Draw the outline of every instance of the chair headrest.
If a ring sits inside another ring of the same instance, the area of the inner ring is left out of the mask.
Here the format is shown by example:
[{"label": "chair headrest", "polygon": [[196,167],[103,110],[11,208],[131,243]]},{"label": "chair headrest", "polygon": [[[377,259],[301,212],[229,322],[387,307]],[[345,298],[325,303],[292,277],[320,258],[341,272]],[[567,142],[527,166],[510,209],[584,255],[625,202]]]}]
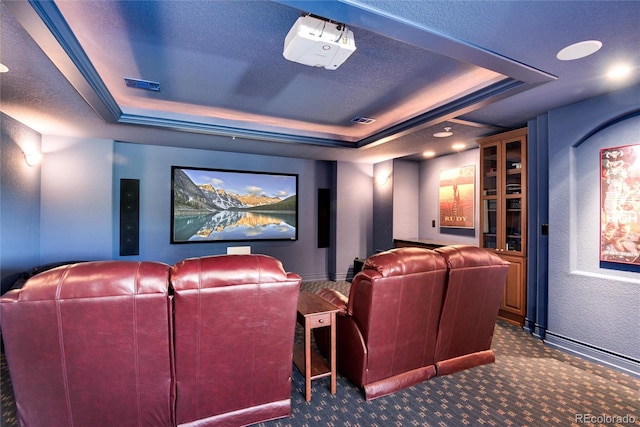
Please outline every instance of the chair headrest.
[{"label": "chair headrest", "polygon": [[19,301],[55,300],[126,295],[136,295],[154,293],[168,293],[168,276],[169,266],[163,263],[146,261],[128,261],[108,260],[106,261],[96,261],[65,265],[51,269],[31,277],[20,290]]},{"label": "chair headrest", "polygon": [[185,289],[208,288],[246,284],[273,283],[287,281],[288,277],[280,261],[270,256],[257,254],[243,254],[239,255],[218,255],[186,259],[179,262],[171,268],[170,279],[175,290]]},{"label": "chair headrest", "polygon": [[496,254],[480,247],[469,245],[452,245],[435,249],[436,252],[442,255],[447,262],[450,268],[477,267],[496,265],[508,265],[509,263]]},{"label": "chair headrest", "polygon": [[429,249],[414,247],[408,247],[404,248],[397,248],[375,254],[367,259],[363,268],[377,271],[381,276],[386,277],[410,274],[441,269],[446,269],[446,264],[444,260],[440,255]]}]

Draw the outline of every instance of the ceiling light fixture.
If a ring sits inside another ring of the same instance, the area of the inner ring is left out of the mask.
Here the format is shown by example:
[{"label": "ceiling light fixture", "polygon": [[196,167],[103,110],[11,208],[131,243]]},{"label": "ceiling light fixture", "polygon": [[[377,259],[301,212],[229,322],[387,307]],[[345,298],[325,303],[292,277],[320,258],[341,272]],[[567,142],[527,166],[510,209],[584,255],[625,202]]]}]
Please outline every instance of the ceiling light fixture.
[{"label": "ceiling light fixture", "polygon": [[453,132],[451,132],[451,127],[446,127],[445,126],[444,131],[434,133],[433,136],[437,138],[441,138],[448,137],[453,135]]},{"label": "ceiling light fixture", "polygon": [[457,143],[452,145],[452,149],[456,150],[457,151],[461,150],[465,148],[465,144],[463,143]]},{"label": "ceiling light fixture", "polygon": [[587,40],[570,45],[560,50],[556,55],[557,59],[564,61],[576,60],[593,54],[599,50],[602,46],[602,42],[595,40]]},{"label": "ceiling light fixture", "polygon": [[9,71],[9,68],[5,65],[1,63],[0,64],[0,73],[5,73]]},{"label": "ceiling light fixture", "polygon": [[433,151],[426,151],[422,153],[423,155],[423,157],[430,158],[435,156],[435,152]]}]

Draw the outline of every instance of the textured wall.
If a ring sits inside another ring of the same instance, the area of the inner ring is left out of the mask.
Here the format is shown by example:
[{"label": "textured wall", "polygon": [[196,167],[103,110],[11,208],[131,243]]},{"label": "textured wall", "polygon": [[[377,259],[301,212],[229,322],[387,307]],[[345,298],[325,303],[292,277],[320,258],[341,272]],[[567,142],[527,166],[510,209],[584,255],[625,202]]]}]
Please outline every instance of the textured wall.
[{"label": "textured wall", "polygon": [[599,246],[599,152],[601,148],[640,143],[640,119],[637,115],[639,109],[640,87],[636,86],[613,94],[596,98],[553,111],[548,114],[549,170],[549,268],[548,341],[556,345],[638,371],[640,355],[640,273],[600,267],[598,250]]},{"label": "textured wall", "polygon": [[85,139],[50,136],[43,136],[42,188],[41,203],[41,231],[40,244],[42,262],[48,262],[74,260],[87,260],[110,259],[113,249],[112,233],[113,223],[112,213],[113,195],[111,184],[113,168],[113,140]]},{"label": "textured wall", "polygon": [[419,236],[419,220],[420,204],[419,195],[420,184],[419,169],[419,163],[413,161],[393,160],[393,238],[415,238]]},{"label": "textured wall", "polygon": [[[307,160],[204,150],[184,149],[124,143],[116,143],[113,182],[115,201],[119,200],[119,179],[140,179],[140,255],[136,257],[121,257],[125,259],[153,259],[171,264],[187,257],[224,254],[229,246],[250,246],[253,253],[263,253],[280,259],[287,270],[296,272],[306,280],[326,279],[328,269],[329,252],[337,248],[357,254],[360,248],[349,249],[360,240],[358,228],[346,225],[350,233],[337,233],[337,241],[333,248],[317,248],[317,188],[330,188],[332,179],[331,163]],[[170,215],[171,169],[173,165],[180,166],[270,172],[294,173],[299,175],[298,202],[299,213],[298,224],[298,241],[276,241],[228,243],[170,244]],[[338,199],[338,209],[345,209],[343,220],[348,221],[354,213],[358,213],[361,199],[353,196],[361,186],[358,182],[358,174],[348,173],[343,178],[346,182],[343,199],[351,201],[347,206]],[[118,204],[114,202],[113,211],[114,224],[113,231],[114,250],[112,258],[119,258],[118,248],[119,234]],[[354,259],[344,260],[337,257],[336,262],[344,261],[344,265],[337,266],[338,273],[346,277],[347,269]],[[371,208],[364,203],[369,212]]]},{"label": "textured wall", "polygon": [[40,149],[41,141],[41,135],[4,114],[0,113],[0,274],[2,282],[2,292],[6,291],[15,279],[15,275],[38,264],[40,259],[39,255],[40,213],[40,179],[41,173],[40,166],[27,166],[22,150],[35,149]]},{"label": "textured wall", "polygon": [[[478,206],[477,195],[475,202],[475,211],[474,230],[452,229],[440,229],[439,224],[439,193],[440,171],[468,165],[475,165],[476,189],[479,185],[479,150],[475,148],[460,153],[439,157],[421,162],[420,173],[420,181],[419,204],[420,208],[419,225],[419,231],[421,239],[478,245],[479,239],[477,231],[479,229]],[[432,220],[436,220],[436,228],[432,227]]]},{"label": "textured wall", "polygon": [[369,256],[373,253],[373,244],[372,237],[374,233],[373,218],[373,211],[374,207],[372,191],[373,179],[373,165],[345,162],[337,162],[337,181],[338,185],[336,207],[337,211],[336,240],[336,279],[342,280],[346,278],[348,269],[353,266],[353,258]]},{"label": "textured wall", "polygon": [[373,253],[366,254],[367,257],[378,251],[386,250],[391,248],[393,244],[393,195],[395,179],[394,178],[394,167],[392,159],[374,165],[373,169],[372,190],[373,196],[372,200],[373,208],[373,228],[374,232],[372,236],[373,244]]}]

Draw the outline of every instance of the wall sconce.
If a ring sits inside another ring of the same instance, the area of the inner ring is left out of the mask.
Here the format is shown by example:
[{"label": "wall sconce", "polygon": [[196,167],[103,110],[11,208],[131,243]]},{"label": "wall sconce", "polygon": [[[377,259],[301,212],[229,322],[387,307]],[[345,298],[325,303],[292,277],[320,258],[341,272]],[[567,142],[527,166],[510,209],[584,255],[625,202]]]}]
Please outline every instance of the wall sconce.
[{"label": "wall sconce", "polygon": [[381,186],[382,186],[386,185],[389,181],[391,177],[391,174],[378,174],[375,179],[376,183]]},{"label": "wall sconce", "polygon": [[39,152],[24,152],[25,160],[28,166],[33,166],[37,165],[41,162],[42,158],[42,154]]}]

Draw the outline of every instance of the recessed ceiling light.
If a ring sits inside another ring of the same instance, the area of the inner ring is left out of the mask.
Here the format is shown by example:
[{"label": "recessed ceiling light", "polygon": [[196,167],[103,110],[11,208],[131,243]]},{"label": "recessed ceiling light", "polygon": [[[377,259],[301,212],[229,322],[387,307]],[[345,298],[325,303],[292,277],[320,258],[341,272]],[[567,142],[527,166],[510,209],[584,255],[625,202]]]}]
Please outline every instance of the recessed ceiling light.
[{"label": "recessed ceiling light", "polygon": [[610,69],[610,70],[607,74],[608,77],[614,79],[621,79],[627,76],[631,73],[631,67],[625,64],[625,65],[619,64],[621,65],[617,65]]},{"label": "recessed ceiling light", "polygon": [[9,68],[5,65],[1,63],[0,64],[0,73],[5,73],[9,71]]},{"label": "recessed ceiling light", "polygon": [[453,132],[451,132],[451,127],[445,127],[443,132],[437,132],[433,134],[434,137],[441,138],[448,137],[453,135]]},{"label": "recessed ceiling light", "polygon": [[457,143],[452,145],[452,149],[456,150],[460,150],[466,147],[464,143]]},{"label": "recessed ceiling light", "polygon": [[429,157],[433,157],[435,156],[435,152],[433,151],[426,151],[422,153],[423,156],[429,158]]},{"label": "recessed ceiling light", "polygon": [[556,55],[557,59],[564,61],[574,60],[582,58],[590,55],[598,51],[602,46],[602,42],[595,40],[587,40],[570,45],[560,50]]}]

